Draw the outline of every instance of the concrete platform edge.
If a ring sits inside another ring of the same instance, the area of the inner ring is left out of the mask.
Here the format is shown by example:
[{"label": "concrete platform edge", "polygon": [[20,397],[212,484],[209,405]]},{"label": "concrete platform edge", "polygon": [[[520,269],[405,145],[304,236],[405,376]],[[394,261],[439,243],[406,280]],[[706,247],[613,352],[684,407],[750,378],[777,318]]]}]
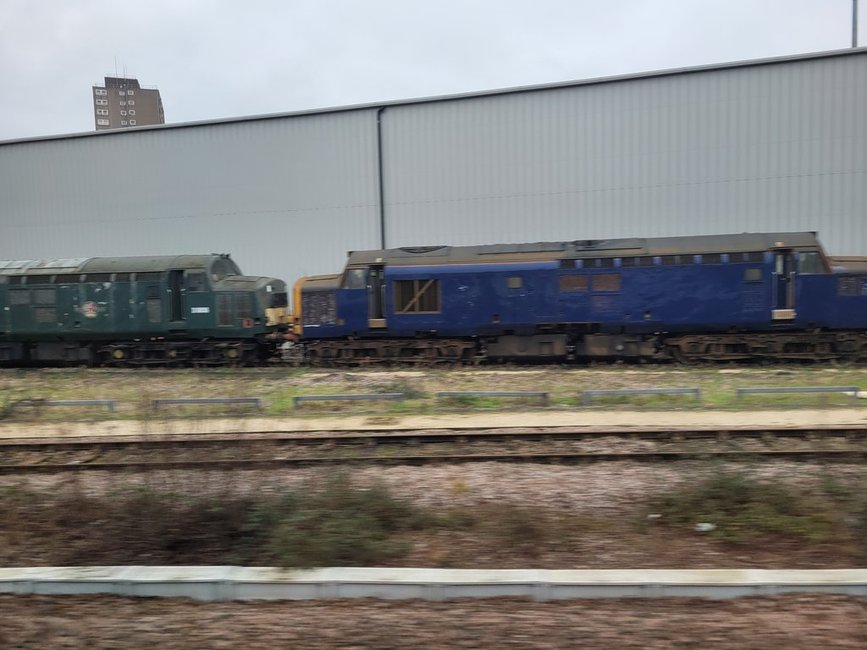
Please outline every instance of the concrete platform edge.
[{"label": "concrete platform edge", "polygon": [[867,597],[867,569],[821,570],[533,570],[414,569],[410,568],[328,568],[303,571],[261,567],[204,566],[119,566],[115,567],[40,567],[0,568],[0,593],[13,594],[68,595],[105,594],[138,597],[185,597],[203,601],[254,600],[299,600],[357,598],[446,600],[464,598],[522,597],[540,601],[565,599],[681,597],[723,599],[751,596],[768,596],[798,592],[843,594]]}]

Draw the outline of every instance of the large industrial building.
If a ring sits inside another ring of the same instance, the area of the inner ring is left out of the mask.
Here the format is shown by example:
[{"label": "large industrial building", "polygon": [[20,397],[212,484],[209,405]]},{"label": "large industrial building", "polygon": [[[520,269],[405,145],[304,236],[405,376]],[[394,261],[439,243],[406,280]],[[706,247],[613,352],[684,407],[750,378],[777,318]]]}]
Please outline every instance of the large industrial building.
[{"label": "large industrial building", "polygon": [[0,259],[231,252],[245,272],[293,279],[302,274],[330,273],[341,267],[347,251],[382,247],[660,236],[755,231],[815,231],[834,255],[867,255],[867,48],[855,49],[462,95],[214,121],[105,131],[0,142]]}]

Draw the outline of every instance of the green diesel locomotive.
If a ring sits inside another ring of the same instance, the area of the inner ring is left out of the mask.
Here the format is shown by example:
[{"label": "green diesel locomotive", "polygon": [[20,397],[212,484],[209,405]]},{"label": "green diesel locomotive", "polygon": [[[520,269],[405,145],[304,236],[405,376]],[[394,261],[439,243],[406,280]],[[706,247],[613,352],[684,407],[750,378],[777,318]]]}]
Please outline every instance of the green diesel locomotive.
[{"label": "green diesel locomotive", "polygon": [[118,365],[225,365],[259,361],[271,355],[282,341],[288,322],[286,283],[275,278],[245,276],[227,254],[203,255],[66,259],[31,261],[0,261],[0,364],[59,363]]}]

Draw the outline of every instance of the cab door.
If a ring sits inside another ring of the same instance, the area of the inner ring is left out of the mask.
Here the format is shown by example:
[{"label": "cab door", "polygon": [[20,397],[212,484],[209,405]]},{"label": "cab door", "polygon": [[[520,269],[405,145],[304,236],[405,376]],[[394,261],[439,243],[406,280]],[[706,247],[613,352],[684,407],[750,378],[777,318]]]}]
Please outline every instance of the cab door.
[{"label": "cab door", "polygon": [[188,329],[200,335],[202,331],[214,328],[216,316],[214,312],[215,307],[214,292],[209,290],[205,273],[198,271],[188,271],[185,280],[186,284],[184,293],[185,303],[185,311]]},{"label": "cab door", "polygon": [[789,249],[774,250],[774,264],[772,292],[772,320],[777,321],[793,320],[796,316],[796,310],[795,299],[796,263],[793,251]]},{"label": "cab door", "polygon": [[168,281],[169,315],[169,325],[170,331],[177,331],[186,329],[185,299],[184,274],[184,270],[180,269],[174,269],[169,271]]},{"label": "cab door", "polygon": [[368,307],[368,327],[371,329],[383,329],[387,327],[385,316],[385,290],[384,265],[371,265],[367,275]]}]

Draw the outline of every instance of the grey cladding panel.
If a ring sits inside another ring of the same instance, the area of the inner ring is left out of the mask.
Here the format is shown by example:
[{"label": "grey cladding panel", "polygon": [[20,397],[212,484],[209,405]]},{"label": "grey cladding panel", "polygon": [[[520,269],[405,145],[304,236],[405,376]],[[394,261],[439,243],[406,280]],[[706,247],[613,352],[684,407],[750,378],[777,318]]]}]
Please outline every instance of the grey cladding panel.
[{"label": "grey cladding panel", "polygon": [[0,217],[0,259],[168,254],[204,251],[229,252],[246,273],[293,278],[303,274],[334,271],[350,248],[373,248],[379,244],[375,110],[140,132],[64,140],[12,144],[0,147],[0,195],[9,198]]},{"label": "grey cladding panel", "polygon": [[856,55],[545,90],[510,95],[395,107],[385,111],[386,204],[391,247],[448,241],[452,244],[533,241],[545,238],[580,239],[758,231],[817,230],[831,252],[842,254],[864,253],[867,239],[867,120],[867,54]]},{"label": "grey cladding panel", "polygon": [[[830,255],[867,255],[867,50],[844,54],[440,101],[390,105],[382,110],[383,180],[388,247],[588,240],[748,232],[817,231]],[[229,252],[245,272],[286,278],[341,269],[347,251],[379,248],[377,107],[353,110],[0,144],[0,259],[15,260],[80,257]]]}]

